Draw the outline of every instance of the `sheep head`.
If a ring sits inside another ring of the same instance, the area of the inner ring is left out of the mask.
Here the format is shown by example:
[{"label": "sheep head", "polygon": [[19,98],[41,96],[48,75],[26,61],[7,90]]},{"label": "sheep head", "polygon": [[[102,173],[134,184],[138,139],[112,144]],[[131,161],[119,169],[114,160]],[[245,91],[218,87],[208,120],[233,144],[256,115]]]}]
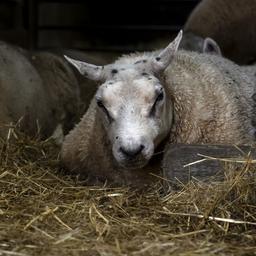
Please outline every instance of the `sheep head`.
[{"label": "sheep head", "polygon": [[66,57],[82,74],[101,83],[95,96],[100,117],[104,128],[112,145],[112,153],[118,164],[127,169],[141,168],[146,165],[151,158],[157,145],[166,137],[172,125],[173,113],[172,102],[166,94],[164,85],[161,81],[161,75],[171,62],[178,48],[182,35],[181,31],[172,43],[157,54],[148,54],[123,57],[112,64],[101,67],[75,60]]}]

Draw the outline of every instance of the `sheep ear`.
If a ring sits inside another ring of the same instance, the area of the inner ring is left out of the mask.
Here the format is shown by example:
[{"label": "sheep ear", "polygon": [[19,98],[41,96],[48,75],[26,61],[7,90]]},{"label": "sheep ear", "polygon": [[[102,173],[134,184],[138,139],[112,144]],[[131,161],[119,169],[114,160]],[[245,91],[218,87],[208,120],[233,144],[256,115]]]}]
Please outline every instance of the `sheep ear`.
[{"label": "sheep ear", "polygon": [[210,38],[206,38],[204,41],[203,48],[203,53],[212,54],[220,56],[222,56],[221,50],[219,46],[214,40]]},{"label": "sheep ear", "polygon": [[105,66],[99,66],[91,64],[81,61],[76,60],[66,56],[67,55],[64,55],[65,59],[77,68],[78,71],[83,75],[90,79],[95,81],[99,81],[103,80],[103,76],[102,71],[104,67]]},{"label": "sheep ear", "polygon": [[170,64],[173,59],[174,56],[177,51],[182,38],[183,33],[182,30],[181,30],[175,39],[163,50],[160,53],[153,61],[153,70],[157,72],[165,70],[169,64]]}]

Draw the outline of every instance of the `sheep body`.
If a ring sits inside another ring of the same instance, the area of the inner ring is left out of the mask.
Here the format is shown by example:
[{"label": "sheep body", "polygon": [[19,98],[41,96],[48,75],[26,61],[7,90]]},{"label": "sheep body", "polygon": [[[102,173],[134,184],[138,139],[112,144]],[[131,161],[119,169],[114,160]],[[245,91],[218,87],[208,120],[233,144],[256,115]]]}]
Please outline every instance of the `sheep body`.
[{"label": "sheep body", "polygon": [[256,41],[256,0],[246,0],[242,1],[238,0],[203,0],[198,4],[189,17],[184,28],[185,33],[183,38],[182,47],[185,49],[190,50],[201,51],[203,38],[207,37],[211,37],[219,44],[224,56],[240,64],[248,64],[256,60],[256,47],[255,49]]},{"label": "sheep body", "polygon": [[[252,78],[245,73],[240,67],[222,57],[204,54],[200,54],[183,51],[179,51],[175,56],[172,62],[167,68],[162,75],[162,79],[166,94],[173,104],[174,113],[173,124],[168,136],[162,141],[162,145],[173,143],[204,143],[227,144],[251,144],[254,139],[254,127],[252,126],[253,104],[252,96],[254,93],[255,87]],[[153,156],[150,163],[146,166],[138,170],[126,170],[118,165],[113,157],[110,142],[100,120],[99,112],[96,105],[96,100],[93,99],[89,108],[79,124],[67,135],[64,141],[62,149],[61,157],[63,165],[72,173],[93,177],[102,180],[106,179],[112,182],[130,184],[134,185],[137,183],[147,183],[147,179],[151,180],[150,175],[144,175],[153,170],[158,172],[160,168],[160,162],[157,156]],[[132,65],[142,59],[149,60],[153,57],[157,56],[158,52],[141,54],[134,54],[122,57],[113,64],[112,67],[119,67],[125,65]]]},{"label": "sheep body", "polygon": [[42,79],[32,65],[22,53],[20,50],[1,42],[0,45],[0,59],[1,71],[0,75],[1,97],[0,101],[1,107],[1,115],[0,119],[1,125],[0,133],[1,137],[5,137],[8,131],[8,127],[6,125],[12,122],[16,123],[22,117],[21,125],[23,130],[25,130],[30,134],[35,134],[37,131],[37,120],[40,124],[43,120],[47,120],[49,113],[43,106],[46,105],[47,99],[46,93],[43,89],[42,83]]},{"label": "sheep body", "polygon": [[47,126],[48,131],[42,133],[50,136],[59,123],[62,125],[63,131],[65,134],[72,128],[74,124],[78,119],[79,108],[81,103],[80,100],[80,91],[78,81],[76,76],[74,72],[68,63],[61,57],[55,54],[48,52],[37,52],[30,54],[30,61],[33,66],[37,71],[42,80],[43,89],[46,93],[47,97],[47,103],[48,105],[44,107],[49,109],[49,113],[48,118],[50,121],[50,125]]},{"label": "sheep body", "polygon": [[72,121],[72,117],[76,115],[78,111],[79,101],[79,89],[77,81],[69,64],[61,57],[48,53],[35,53],[31,54],[23,49],[15,47],[0,41],[0,66],[1,64],[0,81],[1,92],[0,101],[1,110],[0,117],[0,137],[5,138],[8,132],[8,123],[16,124],[20,119],[20,127],[26,134],[31,135],[39,134],[43,138],[50,136],[60,123],[63,127],[72,128],[68,126]]}]

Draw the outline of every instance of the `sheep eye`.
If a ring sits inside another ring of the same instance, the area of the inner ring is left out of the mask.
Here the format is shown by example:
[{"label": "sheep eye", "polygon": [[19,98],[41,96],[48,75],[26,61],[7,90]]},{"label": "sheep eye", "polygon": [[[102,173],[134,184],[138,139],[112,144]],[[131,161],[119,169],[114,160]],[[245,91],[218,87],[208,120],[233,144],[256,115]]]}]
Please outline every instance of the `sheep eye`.
[{"label": "sheep eye", "polygon": [[102,108],[106,108],[105,107],[102,101],[101,100],[97,100],[97,103],[98,107]]},{"label": "sheep eye", "polygon": [[154,103],[151,109],[150,114],[152,116],[155,114],[156,108],[157,103],[163,100],[164,98],[164,93],[165,92],[161,91],[156,98]]},{"label": "sheep eye", "polygon": [[162,90],[157,97],[155,102],[162,101],[164,97],[164,94]]},{"label": "sheep eye", "polygon": [[99,108],[101,108],[106,115],[110,123],[111,122],[113,121],[113,119],[109,113],[109,112],[105,106],[104,105],[102,101],[101,100],[97,100],[97,104]]}]

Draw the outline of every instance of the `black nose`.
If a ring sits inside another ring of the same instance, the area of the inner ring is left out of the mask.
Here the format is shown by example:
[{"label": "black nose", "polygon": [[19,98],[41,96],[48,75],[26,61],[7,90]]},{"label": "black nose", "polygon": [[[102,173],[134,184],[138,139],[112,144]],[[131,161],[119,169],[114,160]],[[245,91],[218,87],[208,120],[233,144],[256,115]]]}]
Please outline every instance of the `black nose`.
[{"label": "black nose", "polygon": [[132,148],[133,149],[129,148],[129,149],[122,147],[120,147],[120,151],[127,157],[135,157],[141,153],[141,151],[146,147],[143,145],[138,146],[140,147]]}]

